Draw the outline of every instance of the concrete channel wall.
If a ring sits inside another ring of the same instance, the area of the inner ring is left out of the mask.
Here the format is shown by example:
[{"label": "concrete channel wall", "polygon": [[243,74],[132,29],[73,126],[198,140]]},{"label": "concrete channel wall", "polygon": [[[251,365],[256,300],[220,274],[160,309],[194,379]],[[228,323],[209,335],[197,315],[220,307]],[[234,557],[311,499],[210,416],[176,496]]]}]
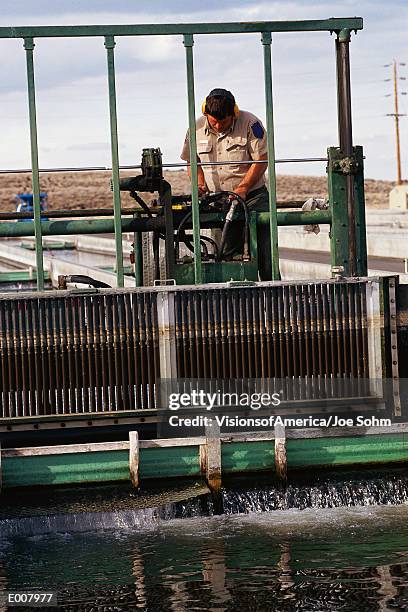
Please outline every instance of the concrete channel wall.
[{"label": "concrete channel wall", "polygon": [[[54,287],[58,287],[58,275],[72,275],[76,274],[89,276],[97,280],[104,282],[113,287],[117,287],[116,278],[116,274],[101,269],[64,260],[61,254],[59,255],[51,254],[44,250],[44,268],[48,273]],[[11,244],[3,240],[0,244],[0,259],[12,261],[27,267],[36,267],[36,260],[35,251],[27,250],[15,244]],[[134,287],[135,282],[133,278],[125,276],[125,287]],[[102,239],[98,238],[96,240],[100,241]]]},{"label": "concrete channel wall", "polygon": [[[405,260],[408,256],[408,211],[395,211],[386,209],[367,211],[367,250],[369,256],[398,259]],[[279,227],[279,247],[299,250],[323,252],[330,252],[329,226],[320,226],[320,233],[307,232],[304,227]],[[281,258],[280,264],[283,279],[291,279],[298,280],[308,278],[317,279],[330,277],[330,268],[329,264]],[[368,272],[370,276],[381,276],[389,274],[395,274],[395,271],[377,270],[370,268]],[[408,284],[408,274],[399,274],[401,283]]]},{"label": "concrete channel wall", "polygon": [[[408,228],[403,230],[389,227],[380,227],[376,226],[367,228],[367,247],[368,255],[371,256],[399,258],[403,259],[408,258]],[[287,248],[293,248],[303,250],[323,251],[327,252],[330,250],[329,231],[329,227],[322,227],[319,234],[307,232],[301,227],[281,227],[279,230],[279,246]]]},{"label": "concrete channel wall", "polygon": [[[368,255],[389,258],[408,258],[408,211],[397,212],[386,209],[376,211],[368,211],[366,220],[367,226],[367,245]],[[279,243],[281,247],[301,249],[301,250],[330,251],[329,226],[320,226],[320,232],[316,234],[305,231],[304,227],[279,227]]]}]

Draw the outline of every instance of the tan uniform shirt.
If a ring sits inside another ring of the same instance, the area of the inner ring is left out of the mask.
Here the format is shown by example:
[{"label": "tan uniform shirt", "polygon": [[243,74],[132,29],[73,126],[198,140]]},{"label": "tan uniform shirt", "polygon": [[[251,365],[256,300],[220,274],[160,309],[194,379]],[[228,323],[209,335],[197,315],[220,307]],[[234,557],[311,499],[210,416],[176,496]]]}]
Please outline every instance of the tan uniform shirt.
[{"label": "tan uniform shirt", "polygon": [[[215,132],[210,126],[205,116],[200,117],[196,123],[197,149],[198,161],[203,162],[228,161],[244,162],[248,160],[248,164],[234,164],[222,166],[203,166],[205,180],[210,193],[222,190],[233,191],[242,181],[249,169],[251,160],[257,160],[267,153],[267,141],[266,132],[258,118],[249,112],[240,110],[239,114],[228,131],[222,135]],[[180,158],[186,161],[190,161],[189,142],[189,136],[188,131]],[[252,187],[251,191],[265,186],[265,179],[263,175],[256,184]]]}]

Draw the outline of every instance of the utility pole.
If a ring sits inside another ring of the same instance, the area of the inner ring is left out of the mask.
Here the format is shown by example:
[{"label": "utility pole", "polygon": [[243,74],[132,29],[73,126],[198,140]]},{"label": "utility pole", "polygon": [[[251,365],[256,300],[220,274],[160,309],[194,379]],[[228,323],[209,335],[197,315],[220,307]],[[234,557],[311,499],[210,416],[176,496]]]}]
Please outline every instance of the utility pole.
[{"label": "utility pole", "polygon": [[[385,67],[393,66],[393,74],[394,96],[394,112],[386,115],[389,116],[394,117],[395,121],[396,145],[397,176],[396,185],[402,185],[401,160],[400,141],[399,118],[406,115],[399,112],[399,108],[398,79],[397,66],[398,64],[396,60],[393,60],[393,64],[389,64],[384,66]],[[402,66],[405,66],[405,63],[398,63]],[[405,80],[405,77],[400,77],[401,80]],[[406,95],[406,92],[402,92],[401,91],[402,95]],[[386,79],[386,81],[390,81],[392,79]]]}]

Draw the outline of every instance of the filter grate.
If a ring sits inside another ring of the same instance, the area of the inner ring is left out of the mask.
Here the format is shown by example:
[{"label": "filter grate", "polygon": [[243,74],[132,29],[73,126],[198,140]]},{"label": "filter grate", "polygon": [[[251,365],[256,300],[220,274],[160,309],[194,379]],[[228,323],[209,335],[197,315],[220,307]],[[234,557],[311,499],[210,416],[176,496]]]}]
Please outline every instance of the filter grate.
[{"label": "filter grate", "polygon": [[85,295],[66,297],[43,297],[24,299],[0,300],[1,401],[1,414],[2,418],[80,413],[102,413],[155,407],[155,381],[159,375],[158,337],[156,293],[137,293]]}]

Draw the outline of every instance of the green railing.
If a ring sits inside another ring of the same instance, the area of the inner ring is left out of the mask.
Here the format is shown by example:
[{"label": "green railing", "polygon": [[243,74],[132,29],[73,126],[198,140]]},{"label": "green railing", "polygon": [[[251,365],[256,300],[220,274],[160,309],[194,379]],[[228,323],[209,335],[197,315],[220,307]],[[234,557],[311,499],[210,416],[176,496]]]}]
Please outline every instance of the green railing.
[{"label": "green railing", "polygon": [[[268,148],[269,221],[271,234],[272,279],[279,279],[278,232],[278,217],[276,201],[276,187],[271,53],[272,32],[308,32],[325,31],[336,34],[339,142],[341,153],[349,159],[353,157],[351,130],[351,118],[349,52],[350,31],[362,30],[363,24],[361,17],[336,19],[296,21],[277,21],[234,23],[168,24],[71,26],[0,27],[0,38],[22,38],[26,55],[31,151],[32,184],[34,200],[34,224],[18,224],[26,236],[30,230],[35,236],[37,275],[37,287],[41,290],[44,284],[42,243],[42,234],[58,234],[63,224],[69,225],[71,233],[75,233],[75,223],[84,230],[87,222],[89,228],[101,225],[111,231],[112,224],[101,221],[77,221],[41,222],[39,175],[34,64],[35,38],[76,37],[102,37],[106,48],[109,95],[114,222],[113,227],[115,234],[117,281],[119,288],[124,285],[122,242],[122,232],[126,223],[121,214],[121,200],[119,188],[119,163],[114,59],[115,37],[130,36],[172,35],[181,37],[185,46],[192,187],[192,210],[195,259],[194,260],[195,283],[201,283],[200,222],[197,177],[197,154],[195,128],[195,109],[193,48],[195,35],[216,34],[238,34],[259,33],[263,48],[267,138]],[[346,206],[348,231],[347,236],[340,229],[340,235],[349,253],[345,260],[343,247],[341,263],[347,263],[347,273],[354,275],[363,269],[356,264],[357,259],[364,260],[364,256],[356,257],[356,251],[365,241],[356,237],[356,225],[353,219],[356,214],[361,221],[361,207],[356,211],[353,171],[347,172],[341,167],[340,172],[347,176],[347,187],[344,197],[336,202],[337,206]],[[14,234],[9,223],[1,223],[0,236]],[[306,223],[305,217],[299,217],[298,224]],[[340,263],[332,255],[332,264]],[[331,222],[330,215],[325,215],[326,222]],[[315,219],[324,217],[316,213]]]}]

